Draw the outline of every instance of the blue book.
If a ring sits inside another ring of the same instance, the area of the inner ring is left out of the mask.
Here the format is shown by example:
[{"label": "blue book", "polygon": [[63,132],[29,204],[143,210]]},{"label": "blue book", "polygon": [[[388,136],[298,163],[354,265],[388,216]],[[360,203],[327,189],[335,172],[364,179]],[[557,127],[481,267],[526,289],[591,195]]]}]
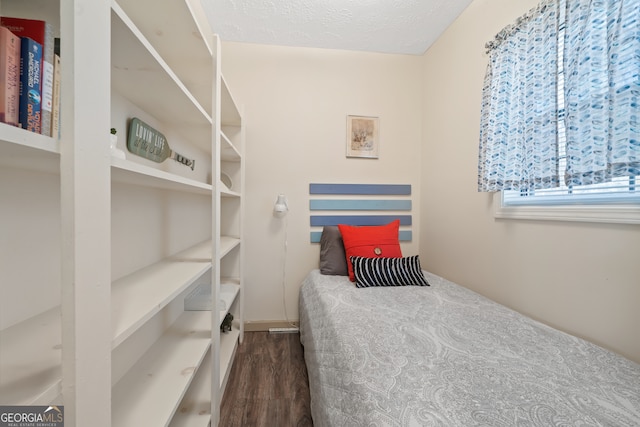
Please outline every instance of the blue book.
[{"label": "blue book", "polygon": [[21,44],[20,71],[19,119],[21,127],[33,132],[41,133],[41,85],[42,45],[27,37],[21,37]]}]

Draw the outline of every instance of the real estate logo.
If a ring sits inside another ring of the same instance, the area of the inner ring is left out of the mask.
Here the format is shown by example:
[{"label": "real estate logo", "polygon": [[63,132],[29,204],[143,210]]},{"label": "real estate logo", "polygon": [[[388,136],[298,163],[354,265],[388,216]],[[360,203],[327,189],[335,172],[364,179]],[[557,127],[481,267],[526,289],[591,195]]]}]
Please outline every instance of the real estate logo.
[{"label": "real estate logo", "polygon": [[64,427],[64,406],[0,406],[0,427]]}]

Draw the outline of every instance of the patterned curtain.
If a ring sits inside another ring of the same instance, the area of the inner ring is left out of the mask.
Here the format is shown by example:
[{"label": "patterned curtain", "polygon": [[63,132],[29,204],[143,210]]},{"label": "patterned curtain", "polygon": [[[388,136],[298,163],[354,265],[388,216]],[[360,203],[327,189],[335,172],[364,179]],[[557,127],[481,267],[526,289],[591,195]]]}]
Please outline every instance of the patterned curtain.
[{"label": "patterned curtain", "polygon": [[545,1],[536,8],[497,35],[494,41],[487,44],[489,59],[483,89],[478,174],[478,191],[520,190],[558,187],[557,121],[558,37],[558,4],[554,1]]},{"label": "patterned curtain", "polygon": [[607,182],[615,177],[640,175],[640,0],[605,0],[601,1],[575,0],[568,3],[566,11],[565,48],[565,95],[567,110],[566,148],[567,152],[567,185],[582,185]]}]

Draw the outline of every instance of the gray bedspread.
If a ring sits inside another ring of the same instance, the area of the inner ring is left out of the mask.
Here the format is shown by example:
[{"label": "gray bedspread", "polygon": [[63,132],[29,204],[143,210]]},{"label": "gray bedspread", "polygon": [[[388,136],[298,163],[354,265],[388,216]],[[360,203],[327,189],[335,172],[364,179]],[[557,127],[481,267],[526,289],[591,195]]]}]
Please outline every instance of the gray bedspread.
[{"label": "gray bedspread", "polygon": [[310,382],[312,416],[316,427],[333,426],[640,426],[640,365],[583,340],[546,326],[440,277],[425,272],[431,287],[357,288],[344,276],[323,276],[315,269],[303,281],[300,296],[300,331]]}]

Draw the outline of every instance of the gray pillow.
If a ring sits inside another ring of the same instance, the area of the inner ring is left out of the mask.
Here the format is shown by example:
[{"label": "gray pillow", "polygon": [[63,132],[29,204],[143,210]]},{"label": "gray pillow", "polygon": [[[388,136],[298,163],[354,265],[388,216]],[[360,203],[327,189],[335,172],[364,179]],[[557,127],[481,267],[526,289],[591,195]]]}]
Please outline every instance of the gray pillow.
[{"label": "gray pillow", "polygon": [[337,226],[324,226],[320,241],[320,273],[326,275],[335,275],[348,276],[348,270],[344,246],[341,234]]}]

